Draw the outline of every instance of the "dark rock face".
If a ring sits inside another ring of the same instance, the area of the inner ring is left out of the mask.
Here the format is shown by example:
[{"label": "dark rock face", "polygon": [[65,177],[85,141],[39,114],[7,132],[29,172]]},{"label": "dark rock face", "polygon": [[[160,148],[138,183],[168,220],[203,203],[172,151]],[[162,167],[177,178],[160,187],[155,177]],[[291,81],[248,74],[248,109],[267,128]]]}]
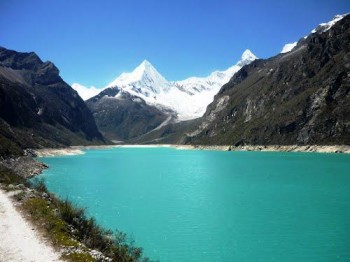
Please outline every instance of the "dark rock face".
[{"label": "dark rock face", "polygon": [[111,140],[122,141],[131,141],[131,139],[144,135],[157,127],[167,119],[172,114],[170,113],[163,112],[156,108],[145,103],[145,101],[138,97],[130,95],[130,94],[114,87],[106,89],[96,96],[85,101],[92,112],[96,121],[97,126],[106,137]]},{"label": "dark rock face", "polygon": [[198,128],[187,136],[186,143],[203,144],[231,144],[235,145],[254,144],[350,144],[350,15],[348,15],[326,32],[312,34],[305,39],[301,39],[296,47],[289,53],[281,54],[266,60],[257,60],[242,68],[220,91],[208,108]]},{"label": "dark rock face", "polygon": [[30,147],[51,146],[57,146],[92,143],[102,143],[104,139],[97,129],[95,122],[91,113],[84,102],[74,90],[61,79],[58,68],[51,62],[42,62],[38,56],[34,53],[21,53],[10,50],[4,48],[0,48],[0,135],[4,141],[6,139],[22,148]]}]

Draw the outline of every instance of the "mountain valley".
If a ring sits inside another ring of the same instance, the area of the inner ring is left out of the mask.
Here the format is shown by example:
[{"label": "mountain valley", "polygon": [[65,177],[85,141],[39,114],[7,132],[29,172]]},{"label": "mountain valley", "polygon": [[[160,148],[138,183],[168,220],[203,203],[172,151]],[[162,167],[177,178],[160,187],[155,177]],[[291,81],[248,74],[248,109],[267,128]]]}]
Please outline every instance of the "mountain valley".
[{"label": "mountain valley", "polygon": [[[84,103],[77,93],[60,78],[58,69],[50,62],[42,62],[35,53],[20,53],[2,48],[0,50],[0,68],[1,94],[0,99],[1,151],[3,155],[8,153],[6,148],[10,148],[14,152],[19,152],[22,148],[37,147],[52,147],[83,144],[96,144],[105,143],[109,140],[115,143],[152,143],[230,145],[236,145],[349,144],[350,109],[349,94],[349,38],[349,15],[337,16],[328,23],[322,23],[307,36],[294,43],[286,44],[280,54],[267,59],[259,59],[249,50],[244,51],[239,62],[223,71],[216,71],[205,77],[193,77],[180,81],[168,81],[146,59],[131,72],[122,74],[101,90],[96,88],[83,98],[88,98]],[[72,84],[82,94],[85,87],[78,84]]]}]

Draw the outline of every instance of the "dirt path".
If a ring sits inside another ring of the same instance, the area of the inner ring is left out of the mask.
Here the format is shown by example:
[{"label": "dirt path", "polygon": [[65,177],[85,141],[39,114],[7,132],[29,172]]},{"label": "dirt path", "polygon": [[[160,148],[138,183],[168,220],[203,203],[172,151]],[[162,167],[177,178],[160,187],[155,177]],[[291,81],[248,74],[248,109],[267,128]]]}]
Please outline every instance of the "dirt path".
[{"label": "dirt path", "polygon": [[60,254],[47,244],[45,242],[33,229],[33,228],[22,216],[15,208],[7,193],[0,189],[0,261],[16,261],[34,262],[61,261],[59,258]]}]

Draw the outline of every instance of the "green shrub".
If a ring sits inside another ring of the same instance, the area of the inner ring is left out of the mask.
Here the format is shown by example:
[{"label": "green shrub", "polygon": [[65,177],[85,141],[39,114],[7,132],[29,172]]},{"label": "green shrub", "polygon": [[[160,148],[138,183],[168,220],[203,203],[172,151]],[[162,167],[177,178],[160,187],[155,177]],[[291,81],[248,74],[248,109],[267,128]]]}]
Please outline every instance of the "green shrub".
[{"label": "green shrub", "polygon": [[45,180],[41,178],[42,179],[35,179],[33,183],[34,188],[38,191],[41,192],[49,193],[48,192],[48,191],[47,187],[45,183]]},{"label": "green shrub", "polygon": [[95,260],[90,254],[84,253],[80,253],[74,252],[67,255],[64,255],[63,258],[69,260],[69,261],[78,262],[94,262]]},{"label": "green shrub", "polygon": [[41,226],[48,234],[55,244],[63,246],[71,246],[76,247],[79,243],[70,236],[68,227],[66,223],[56,215],[54,211],[55,209],[48,200],[41,198],[32,198],[23,203],[24,208],[31,216],[35,222]]},{"label": "green shrub", "polygon": [[[87,218],[86,214],[84,209],[78,208],[67,200],[63,201],[56,199],[55,202],[57,203],[58,213],[61,219],[75,228],[74,236],[81,242],[85,244],[89,248],[98,250],[115,261],[139,261],[142,257],[142,248],[134,247],[134,242],[127,239],[126,234],[118,231],[115,235],[111,230],[107,230],[99,226],[93,218]],[[145,257],[142,261],[149,261]]]}]

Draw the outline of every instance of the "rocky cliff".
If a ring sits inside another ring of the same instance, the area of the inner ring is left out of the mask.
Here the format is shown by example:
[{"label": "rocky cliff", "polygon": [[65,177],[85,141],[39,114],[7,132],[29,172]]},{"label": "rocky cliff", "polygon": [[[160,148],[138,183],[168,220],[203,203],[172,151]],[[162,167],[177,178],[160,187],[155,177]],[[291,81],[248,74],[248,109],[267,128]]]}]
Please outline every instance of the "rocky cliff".
[{"label": "rocky cliff", "polygon": [[44,62],[34,53],[21,53],[0,47],[0,156],[14,153],[16,154],[24,148],[50,146],[50,147],[82,144],[103,143],[104,139],[97,129],[93,116],[83,101],[73,89],[60,78],[58,68],[51,62]]},{"label": "rocky cliff", "polygon": [[194,131],[187,134],[185,142],[195,144],[229,144],[233,145],[256,144],[276,144],[280,145],[297,144],[350,144],[350,15],[348,15],[326,30],[315,30],[307,37],[301,39],[291,51],[265,60],[256,60],[250,64],[245,66],[225,85],[221,89],[207,109],[200,123]]},{"label": "rocky cliff", "polygon": [[89,99],[86,103],[92,112],[98,127],[107,138],[116,142],[128,142],[132,139],[148,133],[159,126],[168,119],[171,119],[172,112],[167,113],[153,106],[147,104],[143,99],[125,92],[117,87],[116,87],[106,89],[96,96]]}]

